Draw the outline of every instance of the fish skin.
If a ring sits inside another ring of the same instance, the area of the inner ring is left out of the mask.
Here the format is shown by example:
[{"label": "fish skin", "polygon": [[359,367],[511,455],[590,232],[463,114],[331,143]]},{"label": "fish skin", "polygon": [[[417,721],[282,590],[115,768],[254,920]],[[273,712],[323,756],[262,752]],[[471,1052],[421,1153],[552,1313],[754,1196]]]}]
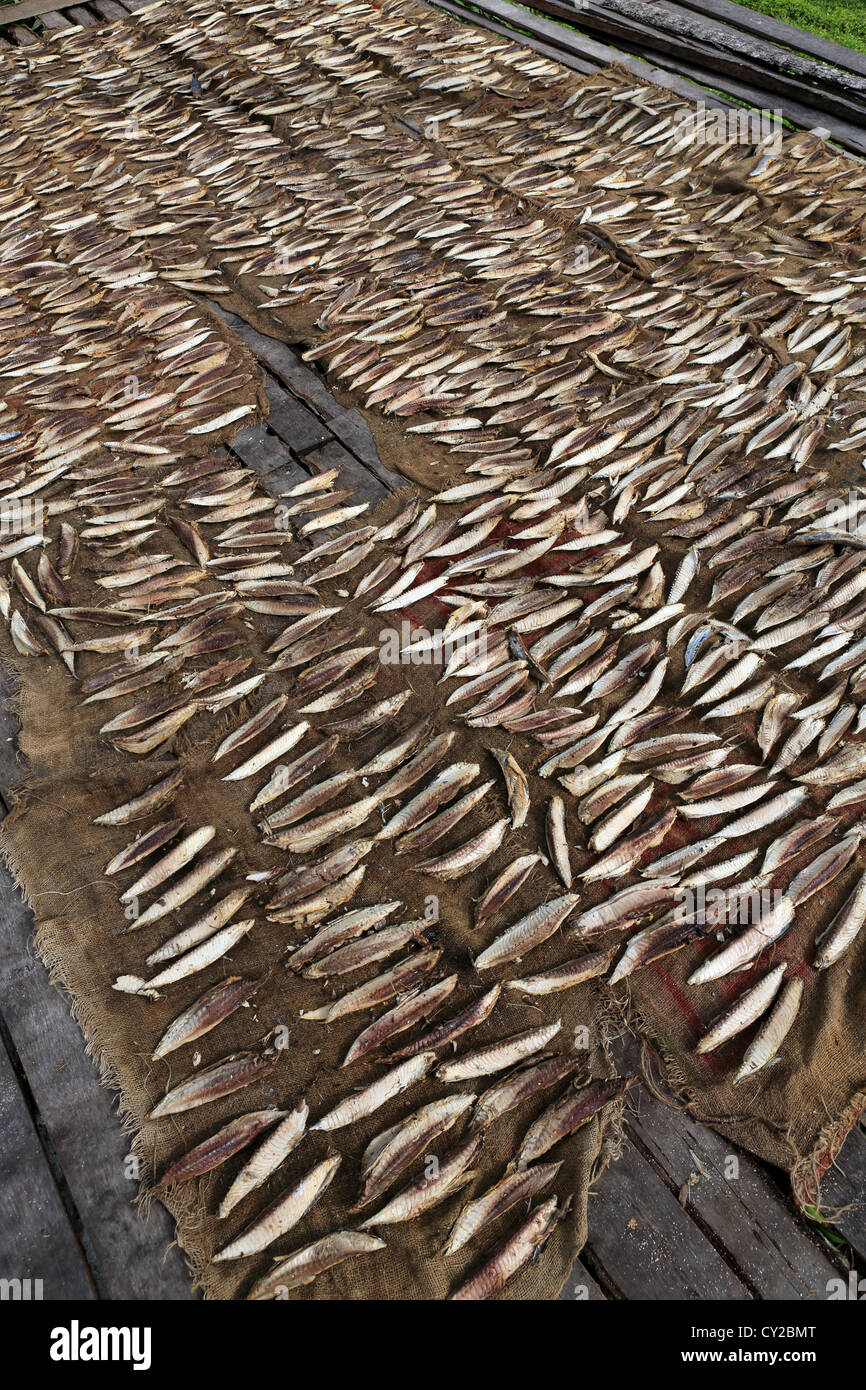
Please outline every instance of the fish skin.
[{"label": "fish skin", "polygon": [[563,1096],[547,1108],[528,1130],[511,1165],[518,1171],[524,1170],[563,1139],[587,1123],[606,1105],[622,1096],[634,1079],[633,1077],[616,1077],[608,1081],[592,1082],[577,1090],[569,1087]]},{"label": "fish skin", "polygon": [[310,1128],[314,1130],[330,1131],[351,1125],[368,1116],[391,1099],[426,1076],[435,1062],[435,1053],[427,1051],[400,1063],[361,1090],[341,1100]]},{"label": "fish skin", "polygon": [[471,1053],[465,1054],[438,1066],[436,1072],[437,1080],[448,1083],[469,1079],[505,1069],[544,1047],[560,1031],[561,1021],[556,1022],[507,1037]]},{"label": "fish skin", "polygon": [[251,1192],[259,1188],[295,1148],[305,1133],[309,1112],[306,1101],[302,1099],[291,1112],[285,1111],[275,1112],[277,1126],[243,1166],[233,1181],[220,1203],[218,1214],[221,1221]]},{"label": "fish skin", "polygon": [[446,880],[461,878],[474,871],[487,861],[499,847],[510,824],[510,819],[501,819],[455,849],[435,858],[423,861],[412,866],[414,872],[424,873]]},{"label": "fish skin", "polygon": [[310,1284],[322,1273],[358,1255],[374,1253],[385,1248],[387,1242],[366,1232],[338,1230],[323,1237],[282,1259],[254,1284],[247,1296],[248,1300],[261,1301],[284,1296],[288,1291]]},{"label": "fish skin", "polygon": [[455,1220],[442,1254],[448,1256],[455,1253],[471,1240],[475,1239],[484,1231],[485,1227],[519,1203],[530,1200],[554,1179],[562,1165],[558,1162],[530,1168],[521,1173],[509,1174],[480,1196],[467,1204]]},{"label": "fish skin", "polygon": [[251,1143],[270,1126],[282,1118],[286,1113],[272,1108],[249,1113],[232,1120],[213,1135],[189,1150],[166,1169],[154,1186],[155,1190],[197,1177],[211,1171],[229,1159],[242,1148]]},{"label": "fish skin", "polygon": [[732,1084],[737,1085],[773,1061],[796,1018],[800,1006],[804,985],[801,979],[795,978],[788,981],[779,994],[765,1021],[745,1052],[741,1065]]},{"label": "fish skin", "polygon": [[244,1258],[258,1253],[295,1226],[316,1202],[332,1181],[342,1160],[341,1155],[333,1155],[324,1159],[307,1172],[294,1186],[281,1194],[242,1232],[212,1257],[215,1262]]},{"label": "fish skin", "polygon": [[538,854],[529,854],[517,858],[501,871],[476,905],[474,926],[478,928],[491,916],[495,914],[526,881],[542,857]]},{"label": "fish skin", "polygon": [[151,1120],[187,1111],[232,1093],[268,1076],[277,1066],[279,1058],[275,1050],[267,1049],[261,1053],[243,1052],[234,1054],[191,1075],[171,1088],[150,1112],[147,1118]]},{"label": "fish skin", "polygon": [[401,1222],[414,1219],[430,1210],[451,1195],[468,1181],[473,1174],[469,1170],[469,1166],[480,1150],[484,1137],[481,1133],[470,1136],[444,1155],[439,1161],[436,1175],[429,1178],[423,1175],[394,1197],[378,1212],[361,1223],[361,1228]]},{"label": "fish skin", "polygon": [[249,999],[263,982],[264,978],[231,976],[209,988],[170,1023],[160,1038],[152,1055],[152,1060],[156,1060],[209,1032]]},{"label": "fish skin", "polygon": [[463,1282],[449,1297],[449,1301],[479,1301],[493,1296],[532,1259],[552,1230],[558,1215],[558,1198],[552,1197],[534,1209],[511,1236],[501,1243],[480,1269]]},{"label": "fish skin", "polygon": [[696,1047],[697,1052],[703,1054],[715,1049],[749,1026],[766,1011],[779,990],[786,967],[784,962],[765,975],[762,979],[737,999],[699,1040]]},{"label": "fish skin", "polygon": [[578,894],[570,893],[537,907],[504,930],[475,959],[475,968],[479,971],[498,967],[520,959],[552,936],[579,902]]}]

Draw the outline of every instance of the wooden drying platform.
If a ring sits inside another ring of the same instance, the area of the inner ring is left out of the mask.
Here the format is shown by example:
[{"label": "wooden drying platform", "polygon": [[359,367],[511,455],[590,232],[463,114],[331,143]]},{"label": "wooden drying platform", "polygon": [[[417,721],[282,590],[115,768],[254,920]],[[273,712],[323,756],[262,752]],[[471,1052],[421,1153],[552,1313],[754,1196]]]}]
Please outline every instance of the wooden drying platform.
[{"label": "wooden drying platform", "polygon": [[[0,916],[4,924],[0,954],[0,1221],[0,1278],[42,1279],[45,1299],[194,1299],[165,1211],[155,1202],[145,1222],[133,1205],[136,1186],[110,1093],[100,1082],[66,1004],[29,946],[33,919],[4,870],[0,869]],[[825,1201],[844,1209],[828,1232],[845,1243],[835,1246],[793,1208],[786,1175],[771,1169],[679,1111],[669,1108],[642,1086],[633,1088],[621,1158],[608,1166],[589,1198],[589,1241],[561,1297],[567,1299],[685,1300],[805,1300],[827,1298],[827,1281],[866,1261],[866,1131],[853,1130],[823,1191]],[[361,413],[340,407],[321,378],[289,348],[227,315],[264,368],[271,413],[266,424],[241,431],[230,448],[277,493],[306,475],[339,465],[346,483],[373,502],[404,481],[381,464],[373,437]],[[16,723],[9,711],[9,679],[0,686],[0,808],[20,773],[14,749]],[[641,1063],[634,1040],[621,1038],[622,1064],[635,1071]]]}]

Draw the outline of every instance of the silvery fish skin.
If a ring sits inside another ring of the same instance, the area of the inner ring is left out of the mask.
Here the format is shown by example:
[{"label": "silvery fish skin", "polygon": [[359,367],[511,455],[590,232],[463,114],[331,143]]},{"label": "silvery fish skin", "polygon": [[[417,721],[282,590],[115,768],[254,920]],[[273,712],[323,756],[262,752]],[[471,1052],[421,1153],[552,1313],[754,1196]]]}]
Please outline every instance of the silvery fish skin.
[{"label": "silvery fish skin", "polygon": [[798,1014],[804,987],[802,979],[795,978],[788,981],[779,994],[767,1018],[745,1052],[741,1066],[732,1083],[737,1085],[774,1061]]},{"label": "silvery fish skin", "polygon": [[447,1256],[455,1253],[470,1241],[476,1239],[488,1225],[516,1205],[532,1198],[555,1178],[561,1166],[560,1162],[527,1168],[524,1172],[509,1174],[480,1196],[467,1204],[456,1219],[442,1253]]},{"label": "silvery fish skin", "polygon": [[519,959],[550,938],[579,902],[578,894],[566,894],[559,898],[538,907],[506,929],[484,950],[475,958],[475,968],[480,971],[497,967]]},{"label": "silvery fish skin", "polygon": [[462,1093],[440,1099],[422,1107],[375,1138],[368,1144],[361,1161],[363,1187],[356,1206],[360,1208],[378,1199],[439,1135],[448,1131],[464,1116],[475,1100],[473,1093]]},{"label": "silvery fish skin", "polygon": [[178,768],[135,798],[95,819],[93,823],[99,825],[114,825],[127,824],[143,818],[163,808],[173,800],[184,781],[185,772],[184,768]]},{"label": "silvery fish skin", "polygon": [[234,1054],[190,1076],[172,1088],[151,1111],[148,1118],[152,1119],[189,1110],[233,1092],[269,1075],[275,1068],[279,1059],[274,1049],[266,1049],[260,1053],[246,1052]]},{"label": "silvery fish skin", "polygon": [[279,1120],[277,1127],[259,1146],[237,1175],[220,1203],[218,1214],[222,1220],[251,1192],[258,1188],[295,1148],[305,1133],[309,1111],[306,1101],[302,1100],[291,1112],[275,1112],[275,1119]]},{"label": "silvery fish skin", "polygon": [[222,957],[255,927],[255,919],[250,919],[228,926],[218,931],[148,980],[135,975],[120,975],[112,986],[116,991],[158,997],[161,989],[198,972]]},{"label": "silvery fish skin", "polygon": [[385,1241],[365,1232],[339,1230],[324,1236],[281,1260],[258,1281],[246,1296],[248,1300],[259,1301],[285,1297],[288,1292],[311,1283],[322,1273],[351,1258],[361,1255],[374,1253],[385,1248]]},{"label": "silvery fish skin", "polygon": [[735,1002],[697,1043],[696,1052],[705,1053],[718,1047],[748,1027],[765,1012],[779,990],[786,966],[784,962],[766,974],[762,979]]},{"label": "silvery fish skin", "polygon": [[536,865],[540,862],[540,854],[523,855],[505,867],[486,891],[475,907],[475,926],[479,927],[491,916],[495,914],[526,881]]},{"label": "silvery fish skin", "polygon": [[535,975],[507,981],[507,988],[529,995],[545,995],[570,989],[587,980],[605,974],[611,963],[617,948],[611,948],[607,951],[598,952],[568,961]]},{"label": "silvery fish skin", "polygon": [[447,880],[451,880],[464,877],[478,868],[488,860],[500,846],[511,821],[504,817],[455,849],[412,866],[414,871]]},{"label": "silvery fish skin", "polygon": [[473,1052],[459,1056],[452,1061],[443,1063],[437,1068],[436,1075],[440,1081],[448,1083],[469,1079],[503,1070],[544,1048],[561,1029],[561,1019],[553,1023],[510,1036]]},{"label": "silvery fish skin", "polygon": [[340,1155],[334,1155],[323,1160],[306,1173],[292,1188],[278,1197],[246,1230],[216,1253],[213,1257],[214,1262],[244,1258],[259,1252],[295,1226],[316,1202],[332,1181],[342,1160]]},{"label": "silvery fish skin", "polygon": [[251,998],[263,981],[263,977],[257,978],[230,976],[223,981],[209,988],[170,1023],[161,1037],[152,1055],[152,1060],[157,1060],[189,1042],[196,1040],[218,1025]]},{"label": "silvery fish skin", "polygon": [[345,1067],[362,1058],[368,1053],[379,1049],[394,1037],[435,1012],[451,996],[459,981],[458,975],[454,974],[434,983],[426,989],[410,992],[409,996],[368,1025],[355,1039],[340,1066]]},{"label": "silvery fish skin", "polygon": [[866,917],[866,875],[862,875],[853,892],[819,939],[814,964],[816,969],[823,970],[830,968],[849,948],[858,934]]},{"label": "silvery fish skin", "polygon": [[393,1198],[378,1212],[361,1223],[362,1227],[387,1225],[412,1220],[432,1209],[468,1182],[472,1175],[470,1165],[480,1150],[484,1137],[481,1133],[470,1136],[454,1148],[450,1150],[439,1160],[435,1174],[429,1178],[425,1173]]},{"label": "silvery fish skin", "polygon": [[532,1097],[574,1074],[580,1066],[576,1059],[567,1055],[552,1055],[537,1059],[533,1058],[505,1076],[496,1080],[478,1097],[471,1123],[471,1129],[485,1129],[527,1099]]},{"label": "silvery fish skin", "polygon": [[558,1199],[553,1197],[534,1209],[513,1234],[504,1241],[480,1269],[466,1280],[450,1297],[450,1301],[476,1301],[492,1297],[531,1260],[552,1230],[558,1215]]},{"label": "silvery fish skin", "polygon": [[242,1148],[253,1142],[263,1131],[280,1120],[285,1113],[274,1109],[267,1109],[246,1114],[231,1121],[216,1133],[192,1148],[168,1167],[155,1185],[156,1189],[161,1188],[202,1175],[227,1161]]},{"label": "silvery fish skin", "polygon": [[392,1060],[398,1060],[424,1050],[432,1050],[445,1045],[486,1020],[493,1011],[500,997],[501,986],[497,984],[450,1019],[427,1032],[419,1039],[392,1054]]},{"label": "silvery fish skin", "polygon": [[428,1051],[402,1062],[362,1090],[342,1100],[312,1126],[312,1130],[333,1130],[353,1124],[369,1115],[393,1097],[414,1084],[427,1074],[435,1062],[435,1053]]},{"label": "silvery fish skin", "polygon": [[616,1078],[609,1081],[592,1082],[577,1091],[569,1087],[564,1096],[548,1107],[529,1129],[513,1162],[514,1166],[519,1172],[527,1168],[562,1139],[587,1123],[605,1106],[623,1095],[634,1078]]},{"label": "silvery fish skin", "polygon": [[226,925],[247,901],[251,894],[250,888],[239,888],[232,891],[217,902],[203,914],[164,942],[147,956],[146,963],[150,967],[172,959],[189,951],[199,943],[205,941]]}]

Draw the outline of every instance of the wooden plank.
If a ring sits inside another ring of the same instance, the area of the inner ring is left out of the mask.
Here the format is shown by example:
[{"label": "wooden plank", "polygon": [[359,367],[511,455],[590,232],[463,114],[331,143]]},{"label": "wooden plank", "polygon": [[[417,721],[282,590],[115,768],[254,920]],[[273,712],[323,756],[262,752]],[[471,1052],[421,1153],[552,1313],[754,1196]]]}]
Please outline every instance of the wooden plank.
[{"label": "wooden plank", "polygon": [[[100,1296],[116,1299],[192,1298],[191,1284],[179,1248],[168,1249],[174,1233],[168,1213],[156,1202],[145,1221],[133,1204],[138,1188],[129,1159],[129,1141],[121,1131],[110,1091],[100,1084],[96,1068],[85,1053],[82,1036],[61,993],[55,989],[29,943],[33,919],[16,892],[7,871],[0,866],[0,901],[5,928],[0,945],[0,1007],[81,1224]],[[64,1277],[65,1297],[72,1297],[75,1284]],[[21,1154],[22,1179],[33,1158]]]},{"label": "wooden plank", "polygon": [[686,9],[715,20],[724,21],[738,29],[764,39],[798,50],[813,57],[827,61],[855,73],[866,76],[866,55],[782,21],[760,13],[730,0],[679,0],[676,5],[666,6],[672,9]]},{"label": "wooden plank", "polygon": [[49,11],[44,13],[40,17],[40,21],[47,30],[60,30],[72,27],[67,19],[57,11]]},{"label": "wooden plank", "polygon": [[18,690],[17,682],[11,673],[0,665],[0,818],[5,812],[4,793],[15,786],[25,775],[25,771],[19,759],[16,744],[17,733],[20,726],[17,717],[12,711],[12,705]]},{"label": "wooden plank", "polygon": [[243,429],[232,441],[229,448],[259,475],[264,475],[293,463],[291,452],[283,441],[260,424]]},{"label": "wooden plank", "polygon": [[65,8],[66,15],[72,20],[74,24],[86,27],[91,27],[98,23],[97,19],[86,9],[79,6]]},{"label": "wooden plank", "polygon": [[31,1296],[60,1300],[94,1300],[97,1295],[84,1255],[62,1202],[38,1134],[6,1047],[0,1042],[0,1132],[4,1138],[0,1150],[0,1279],[42,1280],[42,1290],[31,1289]]},{"label": "wooden plank", "polygon": [[862,1258],[866,1258],[866,1135],[858,1127],[848,1135],[834,1164],[822,1180],[820,1197],[822,1208],[831,1212],[833,1225]]},{"label": "wooden plank", "polygon": [[14,37],[19,46],[30,46],[40,44],[40,40],[33,30],[22,24],[16,24],[9,27],[10,34]]},{"label": "wooden plank", "polygon": [[271,375],[267,373],[265,387],[269,406],[268,425],[293,451],[300,453],[325,443],[333,436],[321,419],[304,405]]},{"label": "wooden plank", "polygon": [[385,466],[381,461],[372,431],[367,421],[358,409],[345,409],[338,412],[328,420],[328,426],[331,431],[377,478],[390,491],[396,491],[408,485],[406,479]]},{"label": "wooden plank", "polygon": [[[866,129],[861,129],[817,109],[805,106],[785,98],[773,98],[773,102],[785,119],[805,130],[821,129],[839,144],[861,156],[866,154]],[[653,54],[659,64],[675,72],[686,74],[696,82],[718,85],[722,78],[712,70],[678,59],[669,59],[660,54]],[[730,77],[725,77],[723,84],[725,91],[749,105],[761,108],[767,105],[767,93]],[[709,97],[700,96],[709,104]]]},{"label": "wooden plank", "polygon": [[[371,512],[388,493],[386,489],[365,467],[335,439],[320,448],[306,453],[303,458],[304,466],[312,472],[323,472],[337,466],[340,470],[336,487],[351,487],[355,494],[351,504],[369,502]],[[360,519],[356,524],[361,525]]]},{"label": "wooden plank", "polygon": [[750,1300],[750,1292],[688,1215],[634,1145],[626,1140],[621,1158],[607,1167],[589,1197],[589,1238],[584,1263],[590,1263],[601,1283],[623,1298],[658,1301],[697,1299]]},{"label": "wooden plank", "polygon": [[100,17],[107,21],[113,21],[118,19],[127,17],[127,11],[114,0],[89,0],[90,8],[96,12]]},{"label": "wooden plank", "polygon": [[[298,455],[306,455],[310,447],[326,444],[335,436],[345,444],[381,485],[376,494],[379,498],[388,490],[395,491],[407,485],[404,478],[381,463],[372,433],[360,411],[342,408],[316,373],[306,366],[294,352],[283,343],[254,329],[241,318],[208,301],[250,348],[259,360],[277,380],[285,385],[296,401],[311,408],[307,413],[314,419],[318,416],[321,422],[319,430],[314,429],[310,420],[295,417],[295,423],[313,436],[315,444],[306,445],[292,435],[292,420],[287,412],[291,403],[279,397],[272,386],[266,389],[273,409],[276,401],[276,417],[272,426]],[[360,486],[361,473],[356,471]]]},{"label": "wooden plank", "polygon": [[[5,27],[5,23],[11,23],[13,18],[17,22],[40,16],[46,13],[57,9],[57,0],[21,0],[21,3],[0,6],[0,26]],[[4,22],[4,11],[9,14],[9,20]]]},{"label": "wooden plank", "polygon": [[675,1193],[684,1192],[684,1207],[729,1255],[744,1281],[762,1299],[825,1299],[829,1280],[838,1277],[840,1271],[794,1215],[758,1162],[683,1112],[669,1110],[643,1089],[639,1096],[639,1111],[628,1116],[629,1129]]},{"label": "wooden plank", "polygon": [[248,346],[261,363],[289,388],[292,393],[310,406],[325,419],[339,408],[325,385],[318,376],[305,365],[295,353],[283,343],[254,329],[243,319],[210,300],[204,300],[208,307],[219,314]]},{"label": "wooden plank", "polygon": [[[44,1130],[81,1224],[95,1279],[103,1296],[115,1298],[151,1298],[158,1290],[170,1299],[191,1298],[191,1284],[179,1249],[166,1250],[173,1238],[172,1222],[164,1209],[154,1202],[146,1223],[131,1204],[137,1190],[126,1164],[129,1145],[118,1124],[112,1094],[100,1083],[96,1069],[85,1053],[82,1036],[63,996],[55,989],[31,946],[33,919],[4,866],[0,865],[0,913],[4,929],[0,936],[0,1006],[10,1042],[25,1073]],[[9,672],[0,667],[0,792],[5,793],[27,774],[18,759],[15,743],[18,720],[9,709],[17,686]]]}]

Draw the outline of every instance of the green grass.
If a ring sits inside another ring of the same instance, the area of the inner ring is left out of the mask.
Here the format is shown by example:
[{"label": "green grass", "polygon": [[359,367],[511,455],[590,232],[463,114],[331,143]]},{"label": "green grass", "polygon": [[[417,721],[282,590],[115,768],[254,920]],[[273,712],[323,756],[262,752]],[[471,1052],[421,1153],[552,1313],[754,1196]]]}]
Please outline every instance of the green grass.
[{"label": "green grass", "polygon": [[866,53],[866,5],[863,0],[739,0],[752,9],[810,32],[818,36]]}]

